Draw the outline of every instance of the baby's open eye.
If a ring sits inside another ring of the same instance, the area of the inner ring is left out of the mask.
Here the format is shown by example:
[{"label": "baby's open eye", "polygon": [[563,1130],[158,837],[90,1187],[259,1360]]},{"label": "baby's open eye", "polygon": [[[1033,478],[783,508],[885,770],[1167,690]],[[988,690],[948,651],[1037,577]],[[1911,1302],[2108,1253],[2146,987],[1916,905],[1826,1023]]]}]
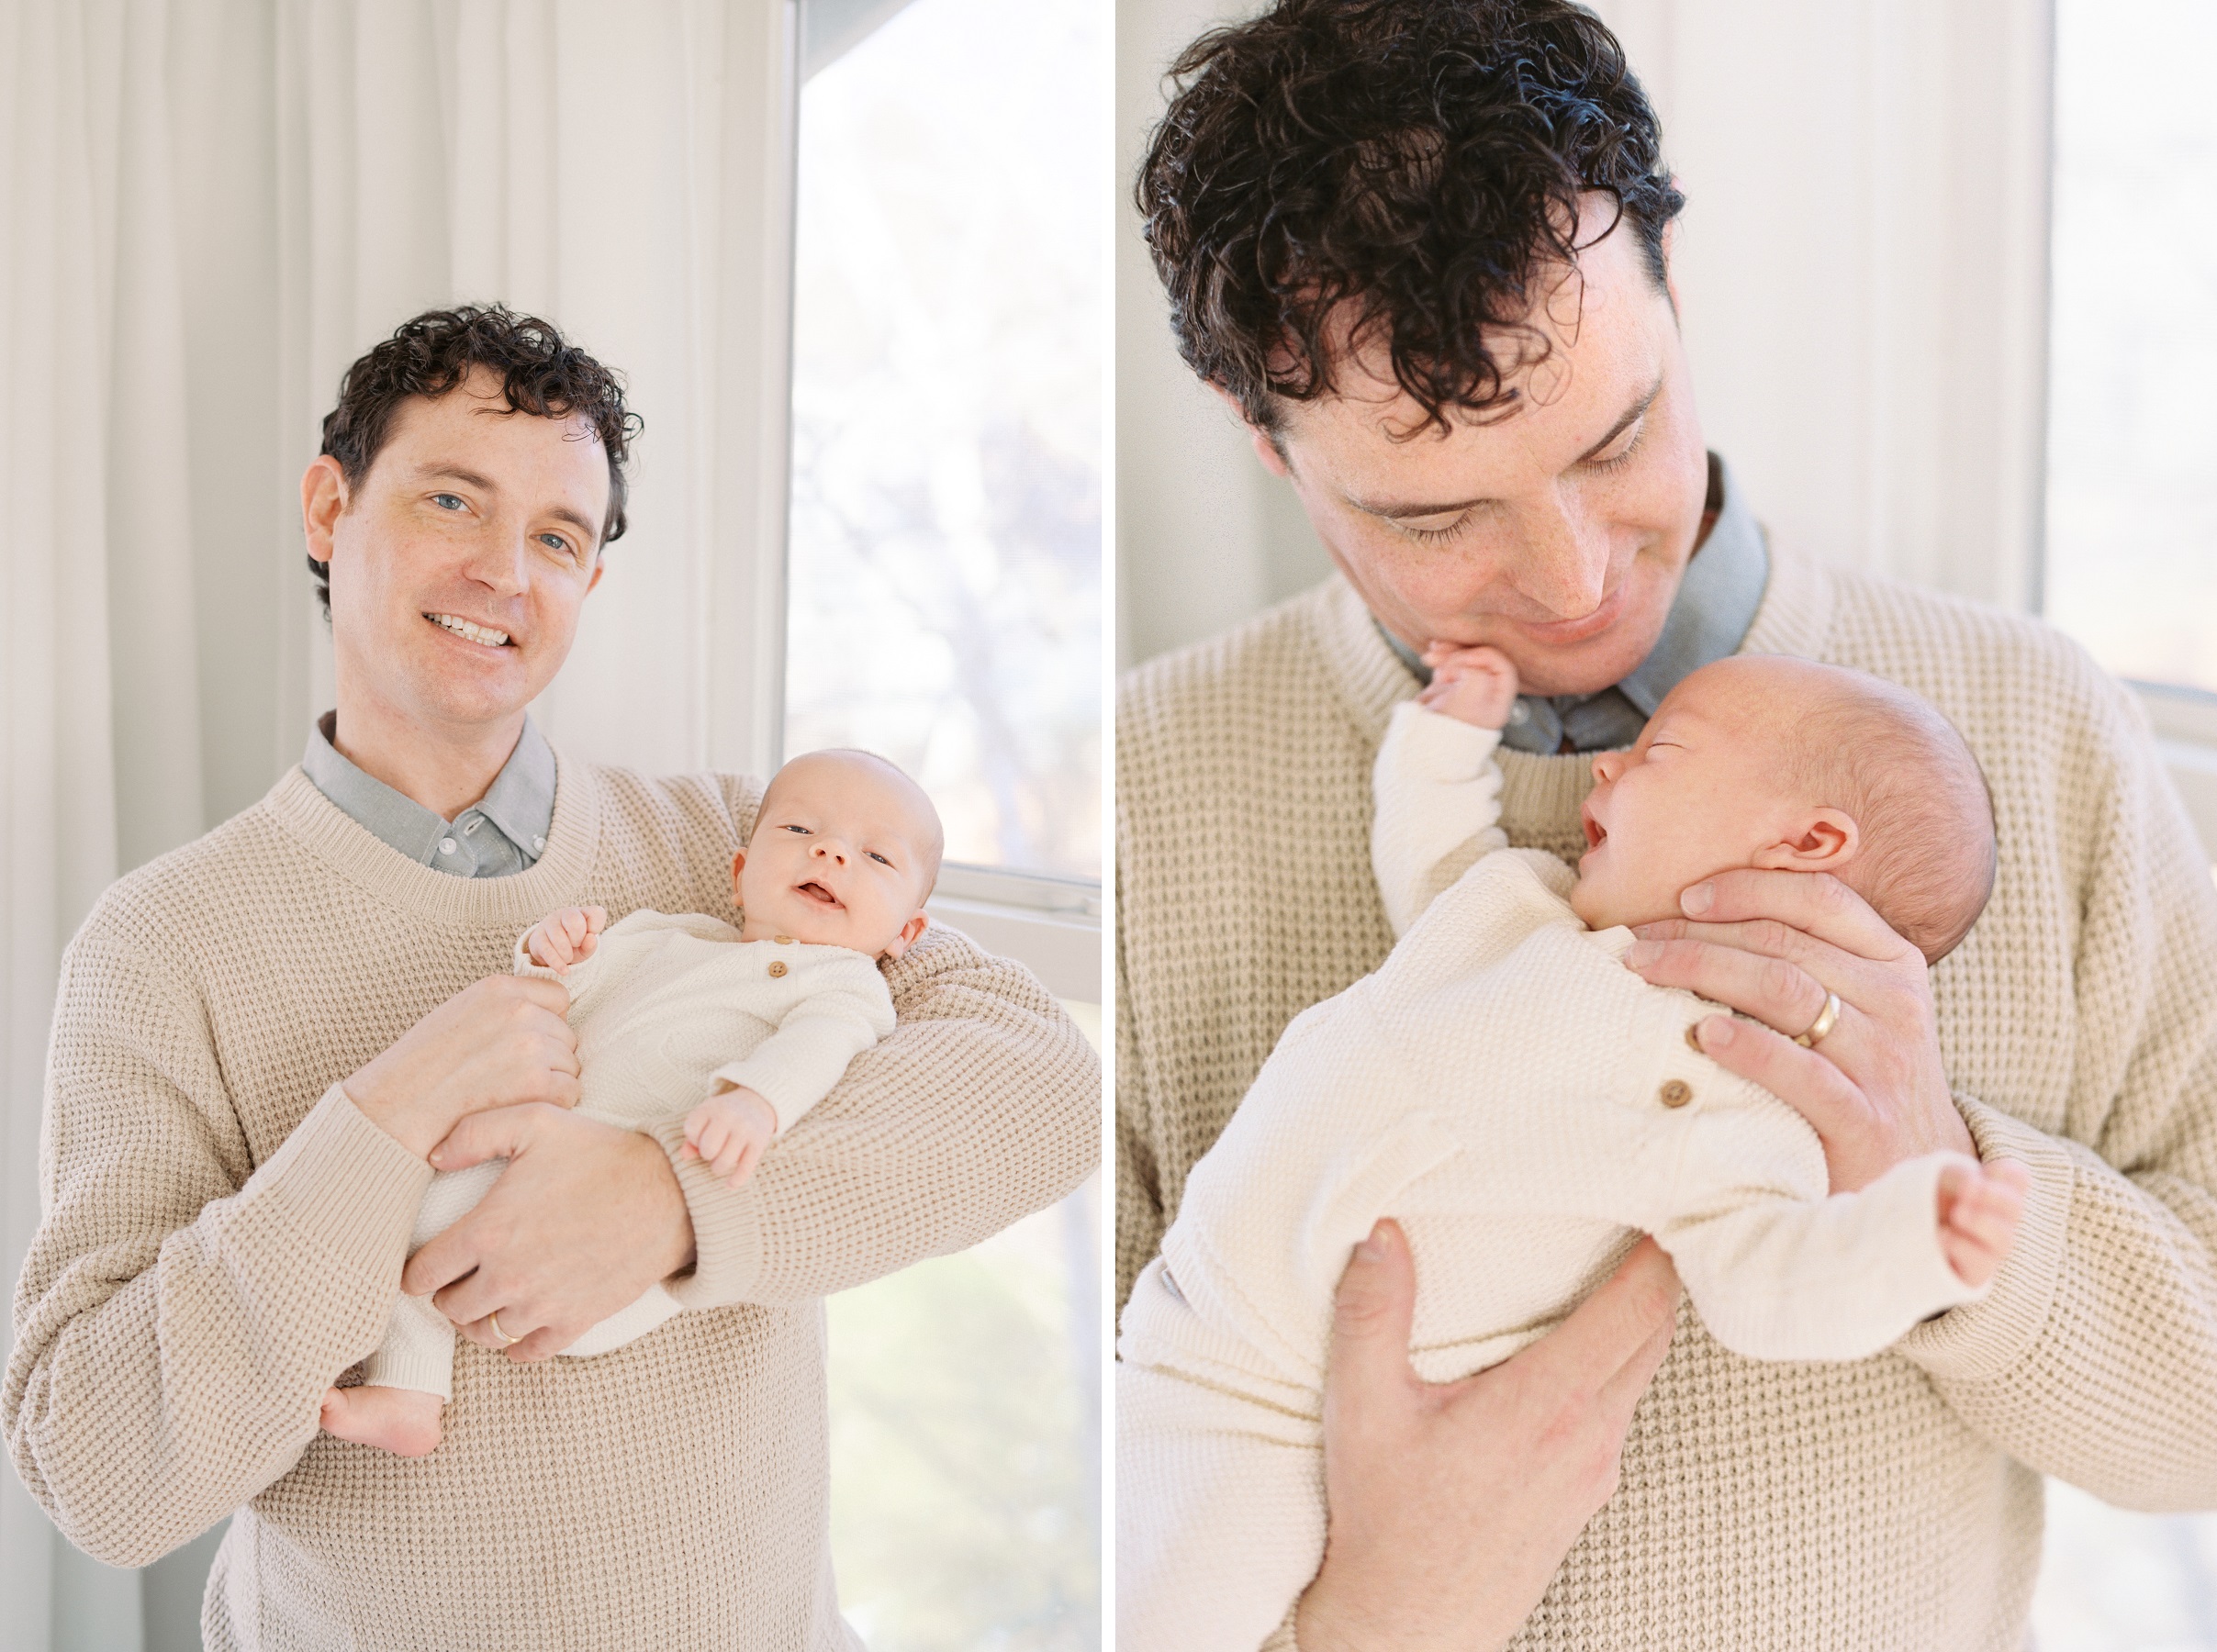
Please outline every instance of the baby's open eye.
[{"label": "baby's open eye", "polygon": [[893,865],[884,854],[875,851],[868,852],[870,858],[890,867]]},{"label": "baby's open eye", "polygon": [[782,825],[779,829],[799,834],[807,835],[808,830],[805,826],[789,823]]}]

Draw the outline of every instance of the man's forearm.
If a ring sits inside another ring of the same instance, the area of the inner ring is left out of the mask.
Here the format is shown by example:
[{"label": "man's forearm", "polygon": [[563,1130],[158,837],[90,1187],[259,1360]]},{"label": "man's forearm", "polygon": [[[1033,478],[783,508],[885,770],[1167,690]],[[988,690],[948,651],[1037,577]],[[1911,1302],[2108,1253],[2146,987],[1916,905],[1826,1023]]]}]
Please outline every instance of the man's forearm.
[{"label": "man's forearm", "polygon": [[2128,1178],[2088,1150],[1972,1101],[1965,1110],[1983,1157],[2019,1159],[2033,1172],[2018,1244],[1985,1302],[1954,1310],[1911,1333],[1896,1350],[1922,1367],[1965,1423],[2019,1460],[2125,1507],[2152,1510],[2217,1508],[2217,1196],[2178,1176]]},{"label": "man's forearm", "polygon": [[90,1141],[58,1167],[58,1194],[28,1257],[4,1405],[11,1452],[26,1483],[73,1543],[111,1565],[141,1566],[199,1534],[285,1473],[316,1434],[319,1398],[333,1378],[374,1346],[386,1320],[411,1222],[431,1172],[366,1120],[336,1088],[240,1189],[207,1202],[187,1117],[149,1095],[138,1109],[140,1127],[179,1126],[165,1164],[181,1205],[167,1212],[147,1211],[144,1179],[108,1176],[115,1145]]}]

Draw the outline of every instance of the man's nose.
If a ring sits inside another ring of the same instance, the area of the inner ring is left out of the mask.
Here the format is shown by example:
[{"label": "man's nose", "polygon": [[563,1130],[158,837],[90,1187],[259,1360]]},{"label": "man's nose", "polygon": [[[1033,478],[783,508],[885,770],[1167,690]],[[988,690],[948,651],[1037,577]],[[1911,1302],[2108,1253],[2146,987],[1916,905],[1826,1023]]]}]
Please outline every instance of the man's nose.
[{"label": "man's nose", "polygon": [[467,571],[470,577],[501,597],[521,596],[528,588],[528,545],[523,534],[508,532],[496,526],[483,535],[474,549]]},{"label": "man's nose", "polygon": [[1607,541],[1562,495],[1560,488],[1551,488],[1522,514],[1525,532],[1517,588],[1555,620],[1575,620],[1589,614],[1600,606],[1606,593],[1609,557]]}]

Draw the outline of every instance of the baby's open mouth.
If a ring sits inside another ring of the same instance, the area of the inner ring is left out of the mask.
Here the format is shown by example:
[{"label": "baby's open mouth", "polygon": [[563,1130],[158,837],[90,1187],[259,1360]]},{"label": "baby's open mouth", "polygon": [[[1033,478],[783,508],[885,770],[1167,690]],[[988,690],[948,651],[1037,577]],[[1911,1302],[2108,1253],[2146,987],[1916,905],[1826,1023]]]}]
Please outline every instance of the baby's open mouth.
[{"label": "baby's open mouth", "polygon": [[1582,812],[1582,822],[1589,852],[1601,844],[1607,835],[1607,832],[1593,816],[1590,812]]},{"label": "baby's open mouth", "polygon": [[834,907],[840,904],[836,897],[822,884],[812,880],[796,887],[796,892],[818,903]]}]

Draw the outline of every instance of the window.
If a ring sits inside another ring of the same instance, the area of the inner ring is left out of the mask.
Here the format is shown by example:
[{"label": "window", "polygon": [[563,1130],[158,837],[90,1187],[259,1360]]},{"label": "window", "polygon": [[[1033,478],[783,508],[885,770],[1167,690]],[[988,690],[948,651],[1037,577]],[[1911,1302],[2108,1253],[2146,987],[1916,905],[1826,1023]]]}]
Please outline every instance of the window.
[{"label": "window", "polygon": [[[2217,410],[2207,391],[2217,374],[2217,231],[2190,185],[2217,165],[2217,108],[2200,82],[2217,40],[2217,14],[2201,0],[2056,0],[2045,613],[2109,669],[2140,685],[2167,761],[2207,844],[2217,850]],[[2074,1489],[2050,1481],[2048,1530],[2032,1623],[2042,1652],[2130,1652],[2136,1648],[2217,1648],[2217,1516],[2150,1516],[2121,1512]]]},{"label": "window", "polygon": [[[949,856],[931,911],[1035,969],[1100,1041],[1102,340],[1105,316],[1106,27],[1093,0],[804,0],[796,236],[786,751],[850,743],[886,753],[919,777],[943,812]],[[1100,1646],[1101,1204],[1098,1182],[963,1255],[932,1260],[829,1301],[833,1537],[842,1608],[876,1652],[1093,1652]]]}]

